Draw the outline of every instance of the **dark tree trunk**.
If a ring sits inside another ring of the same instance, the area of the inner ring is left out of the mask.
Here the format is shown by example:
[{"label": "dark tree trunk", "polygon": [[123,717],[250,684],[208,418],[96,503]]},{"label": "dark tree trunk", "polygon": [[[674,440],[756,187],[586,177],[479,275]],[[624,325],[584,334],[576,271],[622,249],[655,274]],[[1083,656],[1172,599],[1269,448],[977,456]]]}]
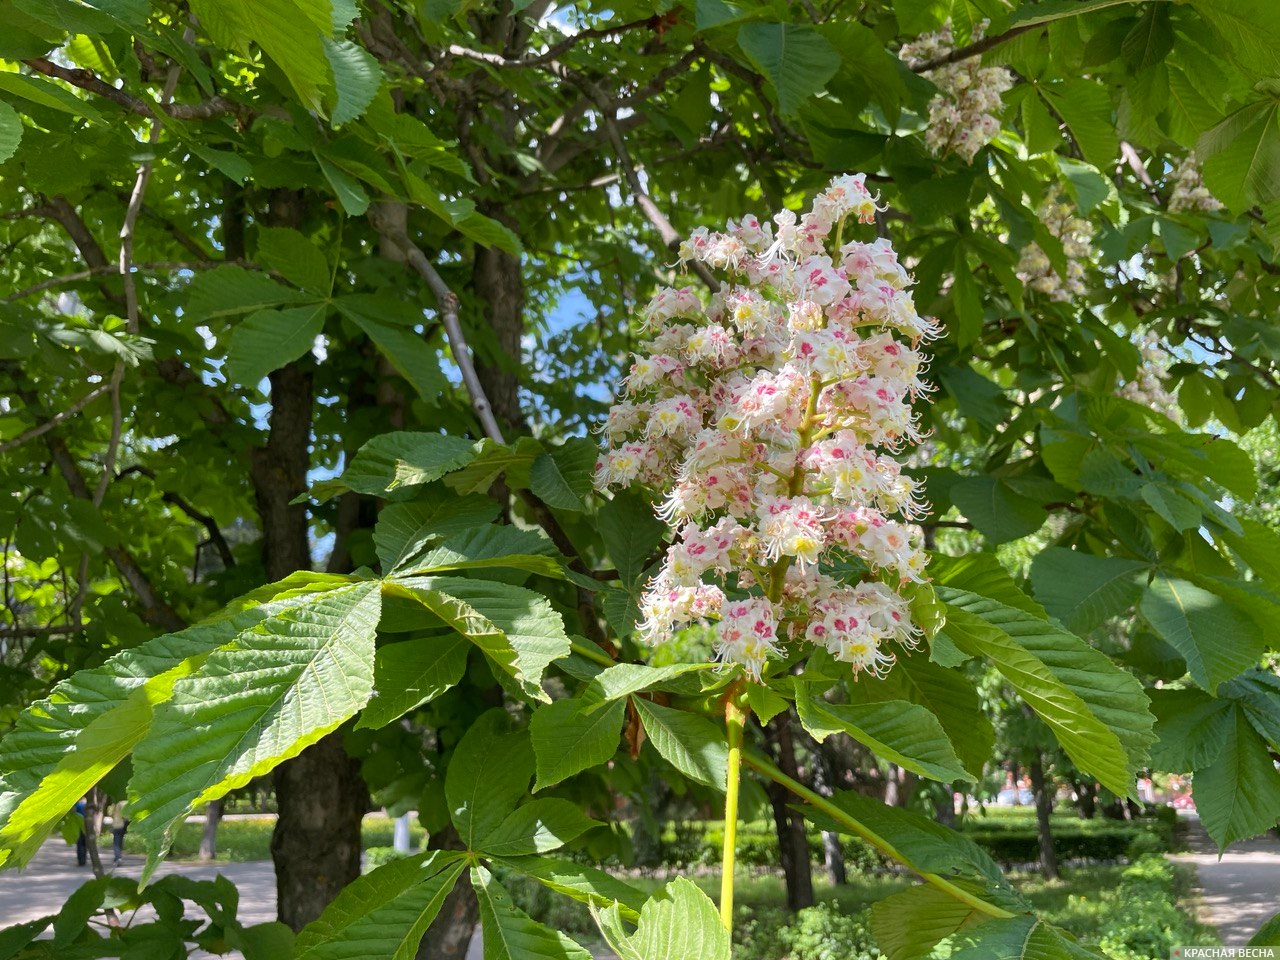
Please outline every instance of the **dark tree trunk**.
[{"label": "dark tree trunk", "polygon": [[216,859],[217,850],[216,841],[217,832],[223,811],[223,799],[218,799],[209,802],[206,806],[205,819],[197,858],[201,861],[211,861]]},{"label": "dark tree trunk", "polygon": [[954,795],[958,790],[963,789],[962,782],[954,782],[945,793],[939,796],[935,803],[935,817],[938,823],[951,828],[956,827],[956,817]]},{"label": "dark tree trunk", "polygon": [[1037,750],[1029,767],[1029,774],[1034,792],[1039,846],[1039,861],[1042,873],[1046,879],[1055,880],[1059,878],[1059,871],[1056,851],[1054,850],[1050,819],[1053,803],[1050,784],[1046,781],[1041,754]]},{"label": "dark tree trunk", "polygon": [[[419,947],[414,960],[463,960],[467,953],[471,938],[479,919],[479,904],[473,889],[465,876],[446,898],[437,917]],[[451,825],[429,839],[428,849],[465,849],[456,831]]]},{"label": "dark tree trunk", "polygon": [[[788,907],[794,912],[815,904],[810,857],[805,824],[802,817],[789,807],[793,797],[785,787],[772,782],[768,789],[779,844],[780,860],[786,883]],[[783,713],[772,719],[766,728],[773,743],[779,768],[793,779],[799,779],[789,714]]]},{"label": "dark tree trunk", "polygon": [[[519,374],[522,353],[521,340],[524,331],[523,314],[525,292],[520,259],[500,249],[476,247],[473,269],[473,287],[482,305],[484,318],[491,332],[497,353],[476,349],[476,370],[497,418],[506,427],[521,428],[524,423],[519,401]],[[482,212],[511,226],[508,215],[500,209],[483,208]]]},{"label": "dark tree trunk", "polygon": [[[278,917],[296,931],[319,916],[341,889],[360,875],[361,821],[370,801],[356,761],[346,754],[340,731],[324,737],[295,758],[280,765],[274,772],[278,817],[271,844],[276,873]],[[263,559],[270,582],[312,567],[306,505],[289,503],[306,488],[313,409],[313,384],[308,358],[288,364],[270,375],[271,407],[267,444],[251,452],[250,468],[263,537]],[[295,194],[276,192],[268,219],[275,224],[296,224],[299,216]]]},{"label": "dark tree trunk", "polygon": [[297,931],[317,917],[341,890],[360,875],[361,841],[361,818],[368,808],[369,796],[357,763],[346,754],[341,734],[333,732],[275,770],[275,784],[279,816],[270,847],[276,870],[279,920]]},{"label": "dark tree trunk", "polygon": [[1090,781],[1090,782],[1078,784],[1076,789],[1078,806],[1082,817],[1087,820],[1095,818],[1097,811],[1097,783]]},{"label": "dark tree trunk", "polygon": [[[832,765],[830,757],[815,740],[806,738],[806,746],[813,759],[813,786],[816,792],[825,797],[830,797],[834,794]],[[824,863],[834,885],[844,885],[848,883],[847,871],[839,834],[832,831],[822,831]]]}]

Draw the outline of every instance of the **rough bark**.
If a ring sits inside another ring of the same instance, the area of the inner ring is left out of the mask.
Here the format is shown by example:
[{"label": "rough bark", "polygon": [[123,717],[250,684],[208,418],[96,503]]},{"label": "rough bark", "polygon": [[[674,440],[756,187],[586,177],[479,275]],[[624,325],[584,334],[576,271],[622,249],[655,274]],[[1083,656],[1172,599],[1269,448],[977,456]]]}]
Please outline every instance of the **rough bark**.
[{"label": "rough bark", "polygon": [[[779,845],[781,865],[784,873],[789,910],[797,911],[815,904],[811,865],[805,823],[802,817],[790,808],[791,794],[783,787],[772,782],[768,789]],[[793,779],[803,779],[799,776],[789,715],[784,713],[772,719],[766,728],[775,751],[775,757],[780,769]]]},{"label": "rough bark", "polygon": [[1045,879],[1056,880],[1059,876],[1057,855],[1053,845],[1050,818],[1053,802],[1050,785],[1046,779],[1041,755],[1037,750],[1028,769],[1035,799],[1040,868]]},{"label": "rough bark", "polygon": [[369,804],[368,790],[360,774],[359,764],[347,755],[340,732],[326,736],[292,760],[276,768],[274,777],[279,816],[270,847],[276,870],[279,920],[296,931],[316,918],[338,893],[360,875],[361,839],[361,819]]},{"label": "rough bark", "polygon": [[[477,351],[476,370],[497,419],[506,428],[521,428],[524,422],[519,402],[519,377],[525,291],[520,259],[500,249],[479,247],[475,251],[472,284],[482,306],[483,315],[496,343],[498,356],[486,355],[486,351]],[[501,221],[505,218],[500,210],[484,209],[484,213]]]},{"label": "rough bark", "polygon": [[200,842],[197,859],[201,861],[211,861],[216,859],[217,851],[216,841],[218,828],[223,814],[223,802],[221,798],[210,802],[206,805],[205,816],[205,821]]},{"label": "rough bark", "polygon": [[940,823],[953,829],[956,825],[956,819],[954,799],[955,792],[964,789],[963,782],[956,781],[944,793],[939,795],[935,803],[935,819]]}]

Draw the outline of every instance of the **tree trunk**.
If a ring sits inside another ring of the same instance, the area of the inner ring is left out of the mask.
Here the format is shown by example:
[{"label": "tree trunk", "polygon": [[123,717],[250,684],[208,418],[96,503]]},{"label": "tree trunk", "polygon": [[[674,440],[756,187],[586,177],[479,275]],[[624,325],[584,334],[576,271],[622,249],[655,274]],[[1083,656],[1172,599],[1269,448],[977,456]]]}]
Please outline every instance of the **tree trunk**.
[{"label": "tree trunk", "polygon": [[211,861],[216,859],[216,839],[217,831],[223,812],[223,799],[218,799],[209,802],[206,806],[205,813],[205,822],[199,847],[198,860],[203,861]]},{"label": "tree trunk", "polygon": [[[793,912],[812,906],[815,902],[805,820],[790,807],[792,797],[785,787],[771,782],[768,789],[779,845],[781,865],[785,876],[788,906]],[[767,729],[776,749],[776,757],[780,770],[794,779],[799,779],[789,714],[777,715],[768,725]]]},{"label": "tree trunk", "polygon": [[[417,951],[415,960],[464,960],[479,917],[479,903],[473,889],[464,876],[447,896],[436,919],[432,924]],[[430,838],[428,844],[428,849],[465,849],[456,831],[451,825]]]},{"label": "tree trunk", "polygon": [[[523,428],[524,420],[519,403],[519,373],[522,355],[521,340],[524,331],[523,312],[525,293],[520,259],[502,250],[476,246],[472,280],[474,289],[481,302],[484,316],[493,338],[490,351],[476,350],[476,369],[495,414],[504,427]],[[511,226],[508,215],[500,209],[483,206],[481,212]]]},{"label": "tree trunk", "polygon": [[1043,876],[1049,880],[1056,880],[1059,876],[1057,856],[1053,846],[1050,817],[1053,804],[1050,785],[1046,781],[1041,754],[1037,750],[1029,767],[1029,774],[1034,792],[1039,846],[1039,861]]},{"label": "tree trunk", "polygon": [[[832,831],[822,831],[824,863],[834,885],[845,885],[848,881],[847,871],[839,834]],[[816,792],[825,797],[831,797],[834,792],[830,758],[816,741],[806,738],[806,747],[813,759],[813,785]]]},{"label": "tree trunk", "polygon": [[339,892],[360,875],[361,841],[361,820],[369,805],[369,795],[357,763],[347,755],[340,733],[331,733],[274,771],[279,816],[270,846],[276,869],[279,920],[296,931],[316,918]]},{"label": "tree trunk", "polygon": [[956,827],[956,817],[954,795],[957,791],[963,789],[963,782],[957,781],[950,785],[944,794],[939,796],[935,803],[935,818],[940,824],[952,828]]},{"label": "tree trunk", "polygon": [[[280,765],[274,772],[278,817],[271,844],[276,873],[278,919],[296,931],[318,917],[342,888],[360,875],[361,821],[370,800],[359,770],[359,763],[347,755],[339,731],[322,738],[297,757]],[[267,445],[252,451],[250,466],[258,512],[262,526],[264,563],[269,581],[279,580],[298,570],[312,568],[306,505],[289,503],[305,489],[309,466],[313,397],[312,377],[305,358],[270,374],[271,404]]]},{"label": "tree trunk", "polygon": [[1076,789],[1079,809],[1082,817],[1088,821],[1095,818],[1097,811],[1097,783],[1090,781],[1090,782],[1078,784]]}]

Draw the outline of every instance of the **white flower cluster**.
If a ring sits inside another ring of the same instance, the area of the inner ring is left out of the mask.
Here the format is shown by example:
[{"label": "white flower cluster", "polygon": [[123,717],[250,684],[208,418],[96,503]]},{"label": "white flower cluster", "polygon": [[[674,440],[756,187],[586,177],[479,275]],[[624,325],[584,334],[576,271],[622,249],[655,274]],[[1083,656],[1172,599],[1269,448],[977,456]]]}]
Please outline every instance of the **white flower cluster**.
[{"label": "white flower cluster", "polygon": [[1167,373],[1170,362],[1170,356],[1154,333],[1148,331],[1138,343],[1141,362],[1134,379],[1123,384],[1119,392],[1120,396],[1157,411],[1174,420],[1180,419],[1180,410],[1175,398],[1166,387],[1163,378]]},{"label": "white flower cluster", "polygon": [[[999,116],[1003,107],[1001,95],[1013,85],[1012,75],[1003,67],[983,67],[980,57],[970,57],[957,63],[937,67],[924,73],[937,87],[940,92],[930,101],[926,145],[937,157],[954,153],[970,163],[979,150],[997,136],[1001,127]],[[899,58],[914,67],[932,62],[949,54],[955,49],[951,24],[949,20],[937,31],[923,34],[900,49]],[[985,22],[974,27],[973,40],[981,40],[986,26]]]},{"label": "white flower cluster", "polygon": [[1037,213],[1040,220],[1051,235],[1062,242],[1066,270],[1065,275],[1058,272],[1042,248],[1033,242],[1024,249],[1017,267],[1017,275],[1025,286],[1057,302],[1068,302],[1084,295],[1087,289],[1085,282],[1086,267],[1092,252],[1092,227],[1087,221],[1077,216],[1072,206],[1058,194],[1048,197]]},{"label": "white flower cluster", "polygon": [[1191,153],[1179,161],[1171,171],[1172,190],[1168,205],[1169,212],[1214,212],[1222,209],[1222,205],[1204,185],[1195,155]]},{"label": "white flower cluster", "polygon": [[[877,206],[861,175],[835,177],[803,217],[785,210],[766,225],[750,215],[721,232],[696,231],[681,248],[681,262],[696,261],[726,272],[730,281],[706,302],[691,288],[659,290],[646,309],[647,354],[637,355],[625,383],[627,398],[613,407],[604,430],[610,445],[596,466],[600,488],[643,484],[663,500],[657,513],[677,532],[659,572],[648,585],[642,601],[641,637],[655,643],[694,621],[716,621],[716,654],[756,677],[787,641],[817,644],[858,671],[880,674],[894,662],[891,644],[913,645],[920,635],[900,585],[922,580],[926,561],[919,528],[908,522],[924,514],[914,482],[886,452],[920,439],[910,403],[926,390],[919,342],[939,334],[935,322],[918,316],[908,287],[912,282],[888,240],[841,242],[846,224],[873,222]],[[829,574],[824,560],[867,571],[855,585]]]}]

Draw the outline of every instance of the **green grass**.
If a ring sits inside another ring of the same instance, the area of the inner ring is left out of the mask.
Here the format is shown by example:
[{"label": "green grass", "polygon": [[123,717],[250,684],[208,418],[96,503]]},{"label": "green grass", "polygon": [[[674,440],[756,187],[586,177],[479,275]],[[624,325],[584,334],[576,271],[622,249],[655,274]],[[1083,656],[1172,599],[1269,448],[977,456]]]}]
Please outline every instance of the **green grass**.
[{"label": "green grass", "polygon": [[[217,837],[218,861],[239,862],[270,859],[270,842],[275,823],[275,817],[236,817],[223,820],[219,826]],[[392,846],[395,822],[383,814],[371,814],[364,819],[362,832],[364,848]],[[171,859],[193,859],[197,856],[204,823],[180,823],[174,834]],[[145,852],[140,838],[126,833],[125,853],[141,854]],[[410,820],[411,844],[416,847],[422,843],[424,830],[415,818]],[[100,838],[100,845],[108,850],[111,846],[111,835],[108,829]]]}]

